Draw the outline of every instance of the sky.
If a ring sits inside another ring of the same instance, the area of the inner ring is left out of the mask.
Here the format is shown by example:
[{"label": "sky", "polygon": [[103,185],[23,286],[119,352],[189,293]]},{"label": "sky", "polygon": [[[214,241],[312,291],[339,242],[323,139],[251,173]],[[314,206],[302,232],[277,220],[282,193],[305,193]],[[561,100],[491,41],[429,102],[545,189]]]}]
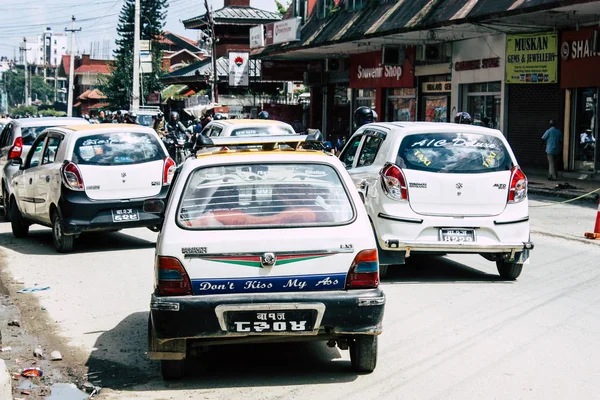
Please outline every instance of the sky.
[{"label": "sky", "polygon": [[[82,32],[76,33],[75,53],[89,53],[91,42],[96,41],[102,46],[103,40],[110,40],[111,50],[115,48],[114,42],[117,37],[116,28],[118,21],[118,17],[125,0],[0,0],[0,11],[2,18],[0,25],[0,56],[12,58],[18,55],[18,47],[24,36],[34,36],[43,33],[46,27],[51,27],[54,32],[64,32],[64,28],[71,28],[71,15],[76,17],[75,28],[82,28]],[[197,30],[185,30],[181,21],[205,13],[204,0],[168,0],[169,6],[164,30],[170,31],[193,39],[197,39]],[[257,8],[272,11],[276,10],[275,0],[250,0],[250,6]],[[208,0],[209,4],[216,10],[223,7],[223,0]]]}]

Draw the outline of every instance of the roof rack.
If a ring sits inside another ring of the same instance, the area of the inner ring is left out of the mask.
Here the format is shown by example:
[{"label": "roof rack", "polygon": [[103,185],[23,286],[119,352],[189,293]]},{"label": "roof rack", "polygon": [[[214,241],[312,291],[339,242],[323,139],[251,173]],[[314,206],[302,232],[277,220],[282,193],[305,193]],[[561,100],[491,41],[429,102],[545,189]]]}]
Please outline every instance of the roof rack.
[{"label": "roof rack", "polygon": [[297,148],[302,144],[314,144],[321,143],[321,134],[318,130],[317,133],[306,135],[266,135],[262,136],[218,137],[207,137],[203,135],[199,135],[195,146],[196,151],[203,148],[220,147],[227,147],[253,145],[262,145],[264,150],[271,150],[283,145],[287,145],[293,148]]}]

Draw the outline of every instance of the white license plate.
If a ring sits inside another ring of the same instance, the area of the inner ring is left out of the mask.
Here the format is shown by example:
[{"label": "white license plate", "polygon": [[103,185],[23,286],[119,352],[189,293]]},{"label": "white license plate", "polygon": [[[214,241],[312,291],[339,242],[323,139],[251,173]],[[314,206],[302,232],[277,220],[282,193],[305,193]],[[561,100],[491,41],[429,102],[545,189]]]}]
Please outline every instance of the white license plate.
[{"label": "white license plate", "polygon": [[139,221],[139,213],[137,209],[127,208],[129,209],[112,209],[112,218],[113,222],[124,222]]},{"label": "white license plate", "polygon": [[475,242],[475,234],[473,229],[440,229],[440,240],[444,242],[464,243],[468,243]]},{"label": "white license plate", "polygon": [[289,332],[305,332],[313,330],[315,314],[315,310],[296,310],[292,311],[267,311],[263,312],[247,311],[236,311],[228,313],[228,331],[233,332],[264,333]]}]

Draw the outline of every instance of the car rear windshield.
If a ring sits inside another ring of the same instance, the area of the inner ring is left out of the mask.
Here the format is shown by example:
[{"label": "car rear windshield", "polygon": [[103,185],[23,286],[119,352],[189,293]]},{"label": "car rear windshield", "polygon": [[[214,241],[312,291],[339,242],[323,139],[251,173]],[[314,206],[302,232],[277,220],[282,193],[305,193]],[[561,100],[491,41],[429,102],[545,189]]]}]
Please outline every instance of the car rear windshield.
[{"label": "car rear windshield", "polygon": [[76,163],[86,165],[119,165],[136,164],[164,159],[165,155],[158,141],[152,134],[133,132],[120,132],[118,133],[109,133],[93,135],[80,138],[75,142],[73,154],[73,159]]},{"label": "car rear windshield", "polygon": [[499,138],[490,135],[469,133],[432,133],[428,134],[416,134],[405,137],[400,146],[396,162],[401,168],[416,170],[444,173],[482,173],[509,170],[513,167],[512,160],[503,143]]},{"label": "car rear windshield", "polygon": [[259,127],[253,127],[237,128],[232,131],[231,136],[246,136],[279,135],[296,134],[293,130],[287,127],[283,126],[261,126]]},{"label": "car rear windshield", "polygon": [[21,127],[21,136],[23,141],[23,145],[28,145],[28,146],[32,145],[34,141],[38,136],[41,132],[48,128],[56,126],[57,125],[50,125],[48,126],[25,127]]},{"label": "car rear windshield", "polygon": [[354,217],[354,209],[345,187],[335,169],[328,165],[314,164],[282,164],[260,163],[258,164],[235,165],[201,168],[194,171],[188,179],[177,213],[177,224],[183,228],[192,229],[263,228],[268,227],[302,227],[340,225],[350,222]]}]

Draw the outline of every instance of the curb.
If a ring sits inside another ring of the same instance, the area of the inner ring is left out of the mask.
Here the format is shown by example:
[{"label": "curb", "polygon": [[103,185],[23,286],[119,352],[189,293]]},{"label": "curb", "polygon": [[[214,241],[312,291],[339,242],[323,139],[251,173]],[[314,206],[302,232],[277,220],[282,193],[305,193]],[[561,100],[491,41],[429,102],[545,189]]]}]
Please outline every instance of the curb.
[{"label": "curb", "polygon": [[[565,191],[553,189],[543,188],[538,188],[529,186],[528,189],[529,194],[540,195],[559,198],[562,199],[569,200],[588,193],[581,191]],[[590,204],[597,204],[600,196],[597,192],[583,198],[577,201],[592,203]]]},{"label": "curb", "polygon": [[6,367],[4,360],[0,359],[0,399],[12,399],[11,378],[9,372]]},{"label": "curb", "polygon": [[535,234],[537,235],[550,237],[558,239],[573,241],[585,244],[592,245],[600,245],[600,240],[581,238],[575,237],[567,234],[553,233],[532,229],[530,230],[531,234]]}]

